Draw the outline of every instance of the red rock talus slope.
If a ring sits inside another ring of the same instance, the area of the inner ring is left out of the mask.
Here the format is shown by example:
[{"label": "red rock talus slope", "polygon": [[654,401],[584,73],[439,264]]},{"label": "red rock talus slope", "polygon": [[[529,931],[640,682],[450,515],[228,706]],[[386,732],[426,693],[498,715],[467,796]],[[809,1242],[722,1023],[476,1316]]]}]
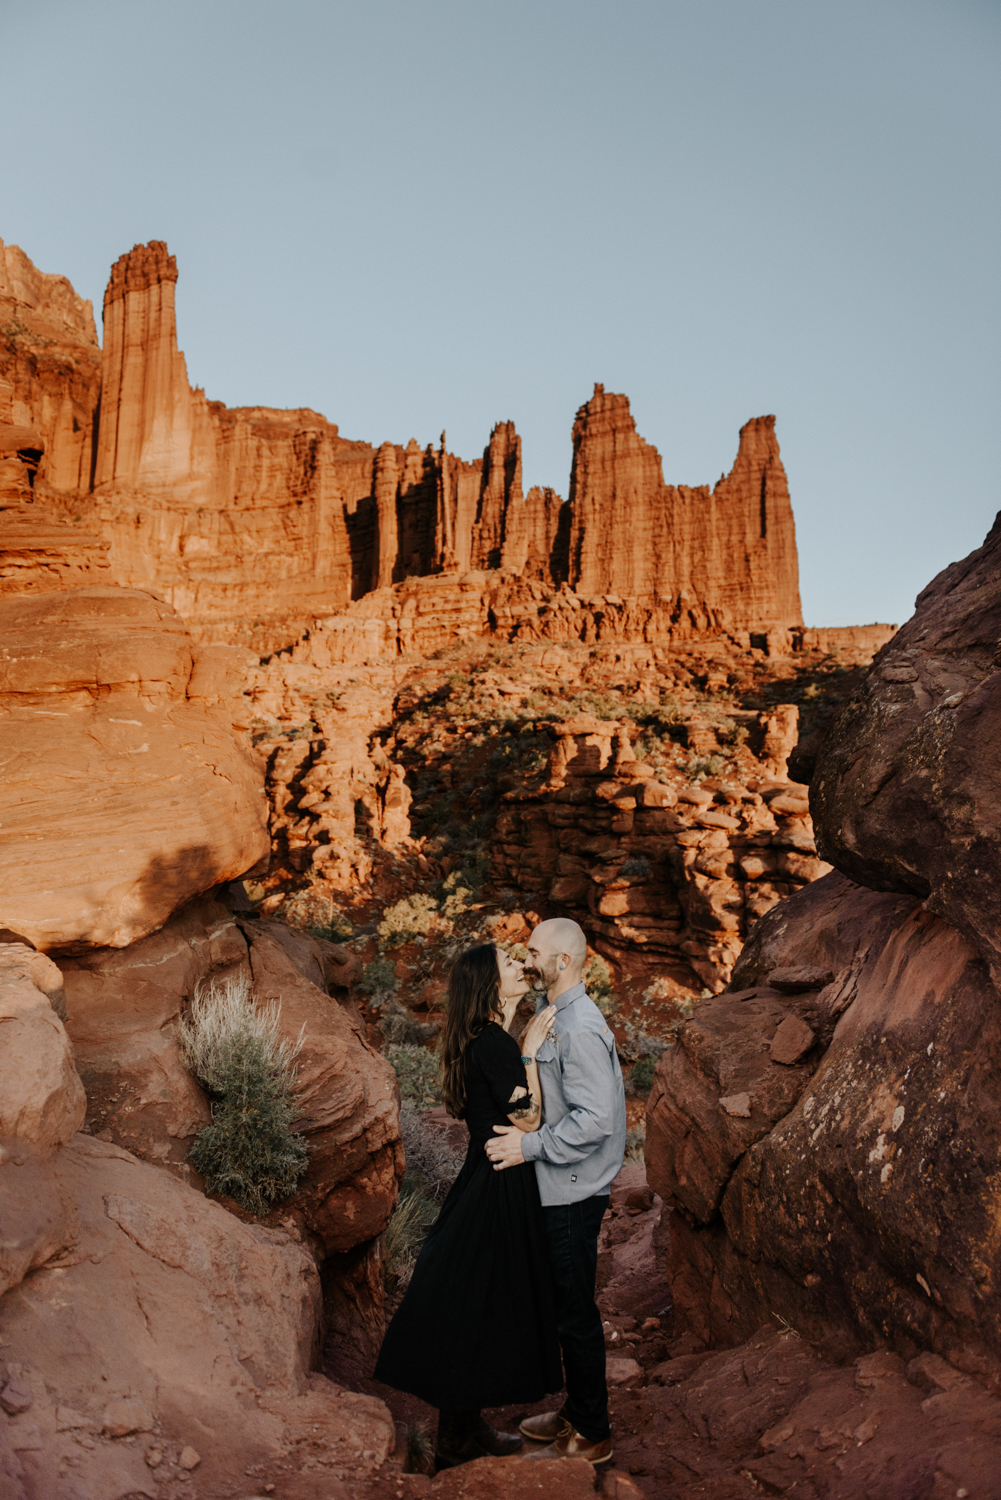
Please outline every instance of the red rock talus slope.
[{"label": "red rock talus slope", "polygon": [[[797,711],[794,706],[776,714],[747,715],[755,727],[759,760],[749,752],[708,784],[693,784],[681,771],[659,780],[652,766],[636,758],[627,723],[578,716],[558,725],[547,776],[506,793],[492,846],[495,883],[539,895],[554,913],[575,917],[604,952],[619,961],[642,953],[662,981],[717,990],[725,986],[749,928],[776,900],[828,871],[816,857],[805,789],[787,781],[786,758],[795,739]],[[713,731],[693,714],[688,735],[694,746],[699,728],[707,738]]]},{"label": "red rock talus slope", "polygon": [[186,695],[192,676],[192,640],[170,608],[142,592],[94,587],[0,600],[0,758],[3,762],[0,803],[0,922],[46,950],[127,944],[160,926],[180,903],[221,881],[242,875],[269,852],[261,769],[235,739],[227,716]]},{"label": "red rock talus slope", "polygon": [[918,597],[915,615],[877,656],[871,672],[838,719],[820,757],[811,792],[824,855],[858,883],[877,889],[911,892],[961,930],[989,964],[995,982],[1001,981],[1001,857],[997,835],[1001,812],[1001,776],[996,749],[1001,731],[1001,678],[997,645],[1001,632],[1001,516],[980,549],[941,572]]}]

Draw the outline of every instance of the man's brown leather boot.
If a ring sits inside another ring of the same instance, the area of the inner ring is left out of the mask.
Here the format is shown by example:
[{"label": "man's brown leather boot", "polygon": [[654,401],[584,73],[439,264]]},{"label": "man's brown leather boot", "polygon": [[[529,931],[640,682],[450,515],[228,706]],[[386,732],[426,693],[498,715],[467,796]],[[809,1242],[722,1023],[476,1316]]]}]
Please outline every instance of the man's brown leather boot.
[{"label": "man's brown leather boot", "polygon": [[569,1457],[582,1457],[595,1466],[608,1462],[613,1457],[613,1448],[611,1436],[596,1443],[590,1442],[571,1427],[568,1433],[558,1438],[548,1446],[535,1449],[524,1456],[529,1460]]},{"label": "man's brown leather boot", "polygon": [[572,1427],[561,1412],[548,1412],[527,1418],[521,1422],[520,1429],[527,1437],[535,1441],[549,1444],[573,1431]]}]

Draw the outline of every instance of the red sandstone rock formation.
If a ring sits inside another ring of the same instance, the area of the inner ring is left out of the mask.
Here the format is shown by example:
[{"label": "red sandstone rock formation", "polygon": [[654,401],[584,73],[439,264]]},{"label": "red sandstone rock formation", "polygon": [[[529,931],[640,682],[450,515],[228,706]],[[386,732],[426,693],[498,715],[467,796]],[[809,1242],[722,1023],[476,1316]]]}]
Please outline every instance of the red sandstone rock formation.
[{"label": "red sandstone rock formation", "polygon": [[[271,649],[292,639],[313,619],[409,576],[503,570],[554,587],[568,581],[580,594],[655,606],[647,628],[657,630],[688,617],[778,634],[800,624],[793,521],[771,418],[757,419],[743,429],[735,469],[712,490],[664,487],[658,453],[636,434],[626,398],[597,391],[576,417],[570,501],[563,503],[552,489],[522,493],[520,441],[511,422],[497,424],[482,458],[469,464],[437,446],[348,443],[326,419],[309,410],[228,409],[190,388],[177,340],[174,304],[177,265],[162,242],[152,240],[116,261],[106,293],[100,415],[96,450],[92,441],[97,395],[90,313],[61,278],[41,277],[19,251],[8,250],[0,288],[16,314],[4,364],[18,389],[18,421],[38,429],[46,448],[39,481],[59,493],[73,493],[110,542],[114,577],[126,585],[157,588],[203,634]],[[34,326],[43,314],[73,351],[61,364],[42,350],[54,341]]]},{"label": "red sandstone rock formation", "polygon": [[596,385],[592,399],[579,409],[573,429],[574,455],[570,491],[573,519],[570,541],[570,580],[580,594],[614,594],[636,599],[672,598],[688,590],[696,601],[724,609],[739,629],[802,625],[795,532],[788,488],[771,417],[755,418],[741,429],[739,450],[733,469],[713,489],[664,486],[659,452],[637,434],[627,398]]},{"label": "red sandstone rock formation", "polygon": [[[662,1238],[683,1324],[703,1339],[738,1340],[767,1309],[841,1359],[887,1343],[906,1359],[925,1348],[996,1387],[1001,1383],[1001,1324],[990,1288],[994,1235],[993,1185],[997,1168],[998,1070],[990,1063],[1001,1047],[995,994],[973,949],[955,929],[924,911],[915,897],[867,892],[836,873],[808,887],[763,919],[746,945],[728,993],[700,1008],[660,1065],[648,1106],[648,1167],[651,1181],[673,1210]],[[776,1055],[778,1032],[799,1027],[800,1045]]]},{"label": "red sandstone rock formation", "polygon": [[101,358],[91,303],[78,297],[65,277],[41,274],[19,248],[0,243],[0,423],[33,430],[41,442],[27,445],[45,451],[39,466],[39,483],[44,490],[79,496],[89,491],[92,481],[94,426],[100,390]]},{"label": "red sandstone rock formation", "polygon": [[0,600],[0,728],[6,772],[0,793],[0,922],[46,950],[127,944],[160,926],[179,904],[220,881],[241,876],[267,854],[266,811],[260,769],[233,737],[229,717],[185,697],[192,670],[192,638],[170,609],[148,595],[121,589],[92,587]]},{"label": "red sandstone rock formation", "polygon": [[997,1390],[1001,1388],[1001,1324],[993,1291],[1001,1038],[994,973],[998,964],[991,871],[993,781],[983,748],[990,740],[997,612],[997,527],[982,549],[940,575],[919,598],[917,614],[883,652],[830,733],[811,798],[819,846],[841,868],[768,912],[749,935],[726,994],[700,1007],[659,1065],[648,1107],[647,1160],[650,1179],[669,1209],[659,1238],[683,1328],[700,1341],[743,1339],[767,1310],[840,1359],[887,1345],[904,1359],[936,1357]]},{"label": "red sandstone rock formation", "polygon": [[872,670],[836,722],[821,752],[811,794],[826,856],[855,881],[875,889],[912,893],[965,934],[989,965],[996,984],[1001,982],[1001,870],[996,833],[1001,803],[995,750],[1001,713],[1001,678],[996,647],[1001,629],[1001,515],[981,548],[941,572],[919,595],[914,616],[876,658]]},{"label": "red sandstone rock formation", "polygon": [[[805,789],[785,780],[785,760],[796,738],[796,708],[784,717],[785,739],[780,742],[770,714],[756,727],[762,761],[747,753],[716,779],[694,786],[682,772],[658,780],[651,765],[636,760],[626,723],[582,717],[555,725],[556,742],[543,785],[526,785],[506,794],[493,845],[495,882],[546,900],[548,910],[578,919],[602,951],[628,968],[631,954],[644,954],[661,979],[681,989],[723,989],[754,921],[783,897],[830,870],[816,857]],[[712,733],[693,711],[688,730]]]}]

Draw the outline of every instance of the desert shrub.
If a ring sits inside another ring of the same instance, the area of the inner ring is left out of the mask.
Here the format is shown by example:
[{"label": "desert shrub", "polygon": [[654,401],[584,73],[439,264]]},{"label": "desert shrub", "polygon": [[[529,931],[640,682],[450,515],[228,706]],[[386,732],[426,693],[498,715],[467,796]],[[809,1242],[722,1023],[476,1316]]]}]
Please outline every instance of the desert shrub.
[{"label": "desert shrub", "polygon": [[379,1024],[385,1041],[392,1044],[420,1045],[432,1040],[437,1036],[440,1027],[435,1023],[422,1023],[407,1009],[392,997],[387,997],[384,1004],[382,1017]]},{"label": "desert shrub", "polygon": [[586,962],[583,971],[583,978],[588,995],[605,1015],[609,1015],[615,1008],[615,1002],[612,990],[611,974],[607,964],[599,955],[594,954]]},{"label": "desert shrub", "polygon": [[440,1102],[440,1071],[437,1057],[420,1044],[402,1042],[388,1045],[385,1054],[396,1072],[403,1100],[418,1110],[431,1109]]},{"label": "desert shrub", "polygon": [[387,948],[399,946],[420,936],[426,936],[434,925],[438,912],[437,902],[429,895],[419,892],[402,899],[385,910],[377,929],[381,946]]},{"label": "desert shrub", "polygon": [[370,1003],[377,1006],[383,1004],[399,990],[400,982],[396,974],[395,963],[382,955],[372,960],[366,967],[358,987],[370,997]]},{"label": "desert shrub", "polygon": [[648,1094],[652,1086],[654,1074],[657,1064],[657,1057],[653,1055],[644,1055],[632,1067],[629,1080],[635,1093],[641,1095]]},{"label": "desert shrub", "polygon": [[343,942],[353,935],[353,925],[329,894],[311,885],[286,895],[274,914],[275,918],[290,926],[333,942]]},{"label": "desert shrub", "polygon": [[433,1477],[435,1469],[434,1443],[425,1424],[418,1422],[409,1422],[405,1425],[404,1436],[404,1472],[412,1474],[422,1474]]},{"label": "desert shrub", "polygon": [[621,1058],[630,1061],[648,1057],[657,1058],[665,1051],[669,1043],[661,1038],[650,1035],[636,1026],[629,1019],[616,1023],[616,1033],[617,1049]]},{"label": "desert shrub", "polygon": [[255,1006],[248,979],[234,978],[209,983],[196,994],[187,1017],[179,1023],[176,1034],[184,1062],[212,1095],[212,1122],[198,1133],[189,1157],[196,1170],[205,1177],[207,1192],[229,1194],[247,1211],[261,1216],[275,1200],[292,1192],[309,1164],[305,1140],[291,1128],[296,1117],[296,1061],[303,1035],[294,1043],[280,1036],[280,1001]]},{"label": "desert shrub", "polygon": [[405,1187],[419,1189],[436,1204],[443,1201],[463,1165],[465,1152],[449,1144],[445,1131],[423,1119],[413,1105],[405,1102],[401,1107],[400,1126],[406,1161]]},{"label": "desert shrub", "polygon": [[445,1132],[423,1120],[412,1102],[404,1102],[399,1116],[406,1161],[406,1169],[397,1206],[387,1231],[387,1267],[397,1288],[404,1287],[408,1282],[424,1239],[464,1161],[464,1153],[449,1145]]},{"label": "desert shrub", "polygon": [[685,768],[685,773],[690,781],[697,782],[708,776],[714,777],[720,775],[726,768],[726,758],[715,753],[708,756],[696,756],[690,757]]},{"label": "desert shrub", "polygon": [[725,719],[717,729],[717,735],[721,743],[733,749],[738,748],[746,742],[749,737],[749,729],[744,725],[740,725],[731,719]]},{"label": "desert shrub", "polygon": [[642,1123],[634,1129],[626,1130],[625,1155],[624,1159],[626,1163],[642,1164],[644,1160],[645,1144],[645,1124]]},{"label": "desert shrub", "polygon": [[418,1190],[403,1189],[386,1231],[386,1254],[387,1268],[398,1287],[405,1287],[409,1281],[413,1268],[427,1232],[437,1215],[437,1206]]}]

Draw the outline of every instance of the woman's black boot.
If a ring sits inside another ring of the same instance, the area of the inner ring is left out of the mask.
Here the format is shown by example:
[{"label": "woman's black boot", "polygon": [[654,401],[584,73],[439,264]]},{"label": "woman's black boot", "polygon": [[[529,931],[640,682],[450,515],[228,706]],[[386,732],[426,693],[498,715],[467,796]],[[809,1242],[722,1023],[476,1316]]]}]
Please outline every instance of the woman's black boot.
[{"label": "woman's black boot", "polygon": [[513,1434],[501,1431],[495,1428],[480,1416],[474,1429],[474,1435],[478,1444],[491,1456],[508,1456],[518,1451],[523,1445],[523,1440],[520,1434]]},{"label": "woman's black boot", "polygon": [[438,1431],[435,1448],[436,1471],[451,1468],[481,1457],[488,1456],[488,1450],[478,1441],[477,1430],[480,1420],[480,1410],[465,1411],[443,1410],[439,1411]]}]

